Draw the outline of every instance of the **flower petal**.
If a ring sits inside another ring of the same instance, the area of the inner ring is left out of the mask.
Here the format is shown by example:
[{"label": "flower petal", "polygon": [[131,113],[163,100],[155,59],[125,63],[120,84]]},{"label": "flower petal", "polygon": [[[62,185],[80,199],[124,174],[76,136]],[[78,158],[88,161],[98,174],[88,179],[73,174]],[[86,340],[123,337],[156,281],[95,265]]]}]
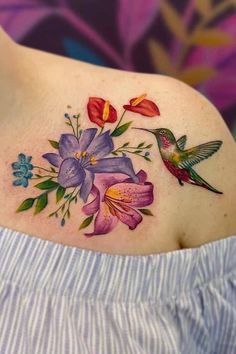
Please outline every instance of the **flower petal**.
[{"label": "flower petal", "polygon": [[145,99],[142,100],[138,105],[132,106],[132,103],[137,99],[135,98],[134,98],[130,100],[130,105],[125,105],[123,106],[125,110],[131,111],[134,112],[139,113],[144,116],[153,117],[159,115],[160,115],[160,113],[159,109],[155,103],[149,100]]},{"label": "flower petal", "polygon": [[23,177],[21,181],[22,181],[22,186],[26,188],[28,185],[28,179],[25,177]]},{"label": "flower petal", "polygon": [[94,173],[121,173],[125,174],[129,176],[134,180],[132,181],[138,182],[138,177],[136,177],[131,160],[129,158],[125,157],[116,157],[112,158],[107,158],[98,160],[96,164],[92,165],[86,166],[86,170],[87,169]]},{"label": "flower petal", "polygon": [[92,188],[94,179],[94,174],[87,170],[85,170],[85,178],[82,184],[80,191],[80,196],[85,203],[87,202],[87,200]]},{"label": "flower petal", "polygon": [[[122,182],[127,180],[127,175],[120,173],[110,174],[112,173],[102,173],[100,174],[96,174],[95,176],[94,185],[98,188],[100,196],[101,201],[103,201],[106,190],[111,186],[117,183]],[[134,182],[133,181],[130,177],[130,181]]]},{"label": "flower petal", "polygon": [[15,179],[17,180],[13,181],[13,185],[15,186],[19,186],[22,185],[22,179]]},{"label": "flower petal", "polygon": [[18,155],[19,162],[22,164],[26,163],[26,158],[25,154],[21,153]]},{"label": "flower petal", "polygon": [[24,172],[22,171],[15,171],[14,173],[13,171],[13,176],[17,177],[21,177],[24,176]]},{"label": "flower petal", "polygon": [[[147,179],[147,174],[144,170],[140,170],[136,175],[138,179],[138,183],[141,184],[145,183]],[[126,178],[124,181],[124,182],[128,182],[133,183],[133,180],[130,178]],[[122,182],[122,181],[118,181],[118,182]]]},{"label": "flower petal", "polygon": [[59,167],[61,163],[62,159],[61,158],[58,154],[52,153],[47,153],[41,156],[46,159],[47,159],[49,163],[56,167]]},{"label": "flower petal", "polygon": [[116,215],[121,222],[129,226],[129,230],[130,228],[132,230],[136,228],[139,223],[143,220],[142,216],[134,209],[130,208],[125,208],[125,210],[124,212],[116,209],[116,212],[115,210]]},{"label": "flower petal", "polygon": [[91,233],[87,233],[84,235],[88,236],[101,235],[106,234],[113,230],[116,225],[117,225],[118,219],[116,215],[111,214],[110,209],[106,203],[102,202],[98,213],[95,219],[94,226],[94,231]]},{"label": "flower petal", "polygon": [[103,128],[106,122],[110,122],[111,123],[116,121],[117,119],[117,113],[115,109],[112,105],[109,104],[108,111],[108,115],[105,120],[103,116],[104,114],[104,110],[106,102],[108,102],[101,98],[97,97],[90,97],[87,106],[88,116],[89,114],[89,119],[94,123]]},{"label": "flower petal", "polygon": [[91,215],[95,214],[98,210],[100,205],[100,194],[98,189],[94,186],[91,191],[91,193],[94,197],[94,199],[89,203],[83,206],[82,211],[87,215]]},{"label": "flower petal", "polygon": [[17,170],[20,169],[21,165],[19,162],[13,162],[12,164],[12,168],[13,170]]},{"label": "flower petal", "polygon": [[104,107],[105,102],[106,101],[101,98],[95,97],[90,97],[87,106],[88,115],[90,120],[94,123],[101,127],[103,127],[105,123],[105,122],[102,118],[103,107]]},{"label": "flower petal", "polygon": [[66,158],[62,163],[60,167],[58,178],[58,181],[61,186],[65,188],[73,187],[77,187],[78,186],[84,181],[85,177],[85,172],[79,161],[73,158]]},{"label": "flower petal", "polygon": [[79,151],[79,143],[77,137],[76,137],[72,134],[62,134],[59,141],[59,152],[60,156],[64,159],[69,157],[73,157],[75,152]]},{"label": "flower petal", "polygon": [[150,183],[141,184],[133,183],[126,183],[122,182],[124,183],[118,183],[108,188],[106,192],[106,197],[110,198],[116,202],[124,204],[130,207],[143,207],[149,205],[153,202],[153,185]]},{"label": "flower petal", "polygon": [[108,155],[114,148],[113,140],[112,139],[110,135],[109,136],[110,131],[109,130],[104,133],[94,138],[94,139],[88,148],[88,153],[89,155],[93,155],[98,159],[102,158]]},{"label": "flower petal", "polygon": [[81,135],[79,139],[79,150],[82,151],[86,151],[88,147],[94,138],[97,132],[97,129],[95,128],[91,128],[83,130]]}]

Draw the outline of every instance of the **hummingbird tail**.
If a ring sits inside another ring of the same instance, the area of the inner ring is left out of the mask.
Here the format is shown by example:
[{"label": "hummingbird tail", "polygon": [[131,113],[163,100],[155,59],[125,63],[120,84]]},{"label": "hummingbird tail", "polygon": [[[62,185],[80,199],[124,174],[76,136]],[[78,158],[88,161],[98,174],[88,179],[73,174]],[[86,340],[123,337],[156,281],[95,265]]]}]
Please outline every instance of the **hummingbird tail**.
[{"label": "hummingbird tail", "polygon": [[193,182],[189,182],[191,183],[200,186],[209,190],[215,193],[219,194],[223,194],[224,193],[219,191],[213,187],[208,183],[201,177],[192,169],[189,169],[190,177]]}]

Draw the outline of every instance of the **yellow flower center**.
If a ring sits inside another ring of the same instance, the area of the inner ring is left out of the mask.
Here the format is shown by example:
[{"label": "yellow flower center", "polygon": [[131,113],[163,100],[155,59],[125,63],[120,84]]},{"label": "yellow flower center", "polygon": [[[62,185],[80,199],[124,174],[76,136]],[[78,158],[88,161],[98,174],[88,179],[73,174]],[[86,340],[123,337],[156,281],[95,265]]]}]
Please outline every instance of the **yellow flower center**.
[{"label": "yellow flower center", "polygon": [[83,151],[81,155],[83,156],[81,157],[85,157],[89,154],[88,153],[87,151]]},{"label": "yellow flower center", "polygon": [[107,197],[113,200],[117,201],[121,201],[125,203],[130,203],[132,200],[132,196],[127,195],[126,193],[122,192],[119,190],[113,187],[110,187],[106,192],[106,197]]},{"label": "yellow flower center", "polygon": [[89,154],[87,153],[89,152],[85,151],[80,152],[82,151],[77,151],[74,156],[76,157],[74,158],[80,159],[81,157],[85,157]]},{"label": "yellow flower center", "polygon": [[91,165],[96,165],[97,164],[97,160],[96,160],[95,156],[91,156],[89,160]]},{"label": "yellow flower center", "polygon": [[81,155],[81,152],[79,151],[78,150],[75,154],[75,158],[79,159]]},{"label": "yellow flower center", "polygon": [[131,105],[132,106],[136,106],[141,102],[142,102],[147,95],[146,93],[136,98]]},{"label": "yellow flower center", "polygon": [[110,107],[110,103],[108,100],[106,101],[105,102],[103,110],[103,115],[102,117],[103,121],[107,121],[107,120],[109,116]]}]

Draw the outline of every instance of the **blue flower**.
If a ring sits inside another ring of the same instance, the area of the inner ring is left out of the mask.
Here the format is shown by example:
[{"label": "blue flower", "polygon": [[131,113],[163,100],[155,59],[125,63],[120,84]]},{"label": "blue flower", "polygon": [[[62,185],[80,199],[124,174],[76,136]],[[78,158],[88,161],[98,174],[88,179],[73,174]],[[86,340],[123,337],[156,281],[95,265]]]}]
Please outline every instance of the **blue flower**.
[{"label": "blue flower", "polygon": [[22,186],[26,188],[28,185],[28,180],[32,178],[33,174],[30,170],[34,169],[33,168],[33,165],[30,163],[32,158],[31,156],[27,157],[22,153],[21,152],[18,156],[18,161],[12,163],[12,169],[14,170],[13,175],[14,176],[18,178],[13,182],[14,187],[15,186]]}]

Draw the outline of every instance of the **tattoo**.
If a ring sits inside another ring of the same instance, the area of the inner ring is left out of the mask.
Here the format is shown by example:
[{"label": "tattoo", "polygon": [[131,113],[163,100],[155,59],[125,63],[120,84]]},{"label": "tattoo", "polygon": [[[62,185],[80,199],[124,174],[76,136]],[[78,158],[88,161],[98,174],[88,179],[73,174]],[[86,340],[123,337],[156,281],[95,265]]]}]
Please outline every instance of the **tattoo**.
[{"label": "tattoo", "polygon": [[[60,137],[59,141],[49,140],[50,147],[58,151],[45,153],[42,157],[49,163],[49,167],[41,167],[31,163],[32,157],[27,157],[21,153],[18,157],[19,162],[12,163],[13,175],[18,178],[12,185],[28,187],[29,181],[40,180],[34,187],[42,191],[37,197],[25,199],[18,208],[16,212],[22,212],[34,207],[34,214],[38,214],[46,208],[49,202],[48,197],[49,193],[55,194],[55,201],[59,206],[48,216],[59,218],[61,226],[64,226],[71,216],[71,206],[81,199],[83,204],[82,211],[87,217],[81,223],[78,229],[84,229],[94,222],[93,232],[85,233],[86,236],[103,235],[112,231],[119,221],[126,224],[131,230],[135,229],[145,216],[152,216],[152,210],[145,208],[153,203],[153,184],[147,181],[147,173],[140,169],[136,174],[133,165],[132,156],[136,155],[144,159],[149,163],[151,161],[150,152],[152,145],[142,141],[136,146],[132,146],[127,142],[115,149],[114,141],[119,137],[127,132],[133,122],[122,122],[127,111],[138,113],[146,117],[153,117],[161,115],[155,103],[147,99],[145,94],[130,100],[125,106],[119,120],[117,116],[117,110],[106,100],[96,97],[90,97],[87,106],[88,117],[90,121],[100,127],[100,131],[96,128],[80,129],[80,114],[64,113],[65,124],[71,129],[71,133],[63,133]],[[104,130],[108,123],[116,124],[113,130]],[[87,200],[92,196],[92,202]],[[72,108],[68,104],[67,108]]]},{"label": "tattoo", "polygon": [[155,135],[157,143],[160,153],[162,159],[167,169],[177,178],[180,185],[183,186],[184,182],[199,186],[207,189],[215,193],[220,194],[224,194],[213,187],[195,172],[192,168],[192,166],[209,157],[219,150],[222,144],[221,140],[212,141],[184,150],[187,138],[186,135],[183,136],[177,140],[174,135],[170,130],[165,128],[153,129],[152,130],[140,128],[134,128],[147,131]]},{"label": "tattoo", "polygon": [[[96,97],[90,97],[87,106],[88,117],[90,121],[100,127],[100,131],[96,128],[80,129],[80,114],[64,114],[65,124],[71,129],[71,133],[63,133],[60,137],[59,141],[49,140],[50,146],[58,151],[45,153],[42,157],[49,163],[49,167],[40,167],[31,163],[32,157],[22,153],[18,154],[18,161],[12,164],[13,174],[17,179],[13,181],[13,185],[27,187],[30,180],[42,180],[33,186],[43,192],[37,196],[25,199],[18,208],[17,212],[28,210],[34,206],[34,214],[38,214],[48,206],[48,193],[55,193],[55,202],[60,205],[48,216],[59,218],[61,226],[64,226],[71,216],[71,205],[77,203],[79,198],[83,202],[82,211],[87,217],[80,223],[79,230],[86,228],[93,222],[93,231],[83,235],[90,236],[107,234],[112,231],[119,222],[126,224],[132,231],[142,222],[143,216],[152,216],[152,210],[145,208],[153,203],[153,184],[147,181],[147,174],[143,169],[135,173],[131,158],[135,155],[144,159],[148,164],[151,160],[150,153],[153,145],[144,141],[134,146],[127,142],[115,148],[114,142],[117,138],[126,133],[134,121],[123,122],[126,112],[130,111],[146,117],[155,117],[160,115],[159,109],[154,102],[146,98],[145,94],[130,100],[129,104],[123,105],[124,110],[118,120],[117,111],[108,100]],[[166,167],[177,179],[180,186],[188,183],[202,187],[219,194],[223,194],[209,184],[193,170],[192,166],[214,154],[222,146],[222,141],[218,140],[205,143],[189,149],[185,149],[187,137],[183,136],[177,140],[174,135],[169,129],[163,128],[154,129],[132,128],[146,131],[155,135],[161,157]],[[113,130],[104,130],[108,123],[116,124]],[[89,196],[93,199],[88,202]],[[68,104],[67,108],[72,108]]]}]

